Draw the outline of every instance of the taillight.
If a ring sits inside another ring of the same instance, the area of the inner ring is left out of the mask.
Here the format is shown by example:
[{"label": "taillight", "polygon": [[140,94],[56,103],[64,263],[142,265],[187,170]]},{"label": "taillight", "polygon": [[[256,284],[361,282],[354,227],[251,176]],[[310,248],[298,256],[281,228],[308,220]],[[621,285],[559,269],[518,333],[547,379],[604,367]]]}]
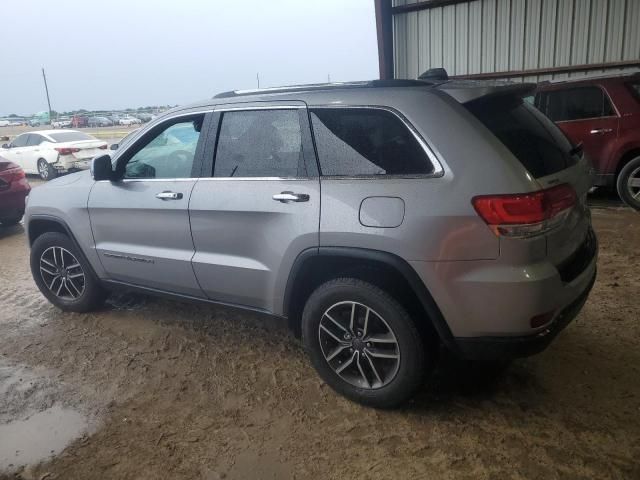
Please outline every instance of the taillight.
[{"label": "taillight", "polygon": [[25,172],[20,168],[10,168],[1,172],[0,171],[0,176],[7,184],[11,184],[13,181],[17,181],[25,178]]},{"label": "taillight", "polygon": [[472,202],[475,209],[481,217],[498,236],[519,237],[525,237],[543,234],[557,227],[564,219],[577,200],[575,191],[569,184],[563,184],[537,192],[522,194],[490,195],[473,197]]},{"label": "taillight", "polygon": [[59,152],[60,155],[67,155],[81,151],[80,150],[80,148],[59,147],[58,147],[54,149]]},{"label": "taillight", "polygon": [[100,149],[107,149],[107,144],[105,144],[98,147]]}]

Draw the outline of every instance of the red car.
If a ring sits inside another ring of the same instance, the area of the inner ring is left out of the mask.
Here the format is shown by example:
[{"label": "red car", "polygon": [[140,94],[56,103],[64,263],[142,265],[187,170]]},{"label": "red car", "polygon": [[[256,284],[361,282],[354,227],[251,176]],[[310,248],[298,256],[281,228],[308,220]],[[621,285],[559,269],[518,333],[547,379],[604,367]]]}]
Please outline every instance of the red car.
[{"label": "red car", "polygon": [[575,145],[581,144],[594,165],[596,175],[595,186],[616,187],[621,199],[634,208],[640,209],[640,73],[632,74],[540,84],[534,100],[536,107],[556,123]]},{"label": "red car", "polygon": [[89,120],[87,116],[83,115],[74,115],[71,119],[71,124],[72,128],[77,128],[88,127],[89,123]]},{"label": "red car", "polygon": [[17,224],[21,219],[25,210],[25,198],[29,193],[31,188],[27,181],[24,171],[18,165],[0,157],[0,224],[7,226]]}]

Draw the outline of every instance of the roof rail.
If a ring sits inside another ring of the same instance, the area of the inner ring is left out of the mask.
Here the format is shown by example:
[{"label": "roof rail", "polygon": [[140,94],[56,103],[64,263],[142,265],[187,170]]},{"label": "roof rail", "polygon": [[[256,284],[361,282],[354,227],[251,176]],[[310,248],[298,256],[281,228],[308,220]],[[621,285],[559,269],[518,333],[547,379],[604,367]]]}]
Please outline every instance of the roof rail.
[{"label": "roof rail", "polygon": [[365,81],[343,82],[308,84],[257,89],[240,90],[228,91],[217,94],[212,98],[227,98],[244,96],[270,94],[304,92],[340,89],[362,88],[403,87],[421,87],[434,86],[436,83],[426,80],[392,79],[394,80],[375,80]]}]

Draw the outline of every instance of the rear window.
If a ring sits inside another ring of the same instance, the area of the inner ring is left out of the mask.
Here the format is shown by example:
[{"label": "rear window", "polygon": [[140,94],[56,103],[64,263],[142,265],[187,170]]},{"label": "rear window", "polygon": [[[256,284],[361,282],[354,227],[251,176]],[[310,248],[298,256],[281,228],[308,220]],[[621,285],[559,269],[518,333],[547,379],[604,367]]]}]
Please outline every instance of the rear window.
[{"label": "rear window", "polygon": [[555,124],[541,113],[534,107],[518,98],[510,97],[486,98],[465,104],[468,110],[486,126],[512,153],[534,177],[538,178],[553,174],[574,165],[577,161],[577,156],[570,153],[573,146]]},{"label": "rear window", "polygon": [[434,168],[422,146],[400,118],[391,112],[383,109],[365,108],[318,108],[311,111],[312,125],[322,174],[330,176],[410,175],[430,174],[434,172]]},{"label": "rear window", "polygon": [[93,140],[97,140],[91,136],[81,132],[61,132],[59,133],[53,133],[48,135],[56,142],[67,142],[76,141]]}]

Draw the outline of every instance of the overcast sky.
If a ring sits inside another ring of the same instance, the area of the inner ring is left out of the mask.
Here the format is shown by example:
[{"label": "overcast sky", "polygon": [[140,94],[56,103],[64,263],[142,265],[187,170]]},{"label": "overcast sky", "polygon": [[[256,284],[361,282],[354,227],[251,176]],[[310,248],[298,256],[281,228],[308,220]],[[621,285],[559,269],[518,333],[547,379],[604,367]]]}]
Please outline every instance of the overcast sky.
[{"label": "overcast sky", "polygon": [[112,109],[152,105],[181,104],[209,97],[220,91],[256,87],[256,72],[260,73],[261,86],[325,82],[329,73],[332,81],[369,79],[378,77],[374,6],[373,0],[108,0],[22,0],[3,3],[0,33],[0,114],[29,114],[47,109],[41,71],[42,66],[46,70],[53,109],[59,111],[78,109]]}]

